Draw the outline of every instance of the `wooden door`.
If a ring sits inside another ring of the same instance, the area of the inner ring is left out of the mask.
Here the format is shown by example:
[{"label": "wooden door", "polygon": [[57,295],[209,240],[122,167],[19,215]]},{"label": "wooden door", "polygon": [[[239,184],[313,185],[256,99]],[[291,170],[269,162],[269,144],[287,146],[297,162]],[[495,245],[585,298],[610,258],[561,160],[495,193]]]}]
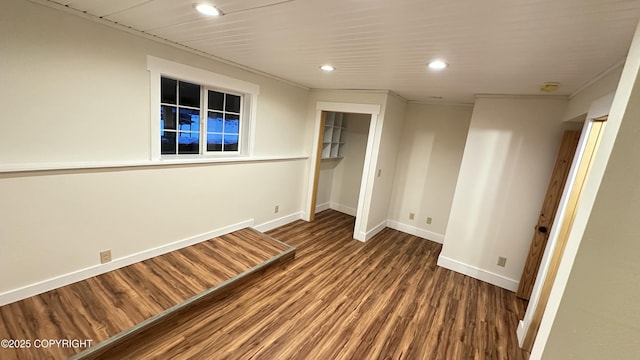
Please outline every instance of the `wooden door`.
[{"label": "wooden door", "polygon": [[554,220],[570,169],[580,136],[580,131],[566,131],[564,134],[544,200],[534,232],[528,256],[516,295],[517,297],[529,300],[546,246],[552,224]]},{"label": "wooden door", "polygon": [[604,116],[593,120],[586,139],[580,162],[578,165],[575,177],[569,195],[564,215],[559,223],[560,227],[558,237],[556,243],[551,251],[551,255],[546,276],[542,281],[542,285],[537,304],[532,316],[530,324],[526,332],[521,349],[531,352],[541,323],[564,252],[573,224],[584,185],[591,169],[598,147],[603,135],[606,122],[609,116]]}]

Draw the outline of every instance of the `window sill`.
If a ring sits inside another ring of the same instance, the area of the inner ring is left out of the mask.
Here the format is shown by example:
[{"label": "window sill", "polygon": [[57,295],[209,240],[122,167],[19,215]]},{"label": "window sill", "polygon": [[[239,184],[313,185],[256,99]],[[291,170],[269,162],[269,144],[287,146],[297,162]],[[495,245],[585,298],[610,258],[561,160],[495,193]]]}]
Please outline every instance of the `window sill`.
[{"label": "window sill", "polygon": [[201,165],[222,163],[226,164],[231,163],[241,163],[264,162],[304,160],[308,159],[309,155],[302,155],[300,156],[243,156],[220,158],[206,158],[168,159],[140,161],[125,161],[83,162],[49,163],[31,163],[9,164],[0,164],[0,173],[11,173],[72,170],[97,169],[124,168],[139,168],[169,166],[194,165]]}]

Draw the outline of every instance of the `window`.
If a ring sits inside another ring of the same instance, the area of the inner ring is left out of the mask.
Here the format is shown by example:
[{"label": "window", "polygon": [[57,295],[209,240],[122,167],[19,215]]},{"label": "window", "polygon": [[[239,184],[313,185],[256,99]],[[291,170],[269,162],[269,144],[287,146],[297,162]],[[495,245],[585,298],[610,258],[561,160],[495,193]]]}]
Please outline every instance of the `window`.
[{"label": "window", "polygon": [[253,146],[252,139],[257,99],[259,89],[257,85],[199,69],[148,56],[148,69],[151,74],[151,160],[158,160],[164,157],[190,158],[206,156],[228,156],[251,155]]},{"label": "window", "polygon": [[163,77],[161,80],[161,103],[160,120],[161,154],[200,154],[200,94],[201,90],[199,85],[189,83]]},{"label": "window", "polygon": [[203,154],[209,152],[239,152],[241,118],[242,96],[206,88],[199,85],[166,77],[161,77],[160,131],[161,143],[161,154],[165,155],[194,154]]},{"label": "window", "polygon": [[241,104],[242,100],[241,96],[210,90],[208,90],[207,113],[207,128],[206,132],[207,140],[207,151],[238,151],[239,146],[239,135],[241,112]]}]

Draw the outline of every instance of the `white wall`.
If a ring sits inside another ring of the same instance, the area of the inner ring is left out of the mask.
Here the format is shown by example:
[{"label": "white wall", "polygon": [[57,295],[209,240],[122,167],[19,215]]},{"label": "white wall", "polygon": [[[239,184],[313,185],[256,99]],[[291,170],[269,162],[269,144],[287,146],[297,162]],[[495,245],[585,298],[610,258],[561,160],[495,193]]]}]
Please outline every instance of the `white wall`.
[{"label": "white wall", "polygon": [[380,145],[375,164],[376,164],[375,182],[373,188],[371,203],[371,207],[367,221],[367,229],[372,235],[386,227],[388,209],[389,209],[395,175],[397,155],[400,145],[400,137],[404,123],[406,107],[406,101],[393,93],[389,93],[385,109],[382,123],[377,130],[376,136],[380,136]]},{"label": "white wall", "polygon": [[[0,29],[2,33],[1,82],[0,94],[8,104],[3,112],[5,120],[0,138],[0,163],[28,163],[32,162],[141,160],[149,159],[149,74],[146,70],[146,56],[151,55],[255,83],[261,86],[256,136],[256,152],[264,154],[301,154],[306,140],[303,136],[289,136],[285,142],[281,128],[296,134],[306,130],[306,123],[300,113],[305,111],[308,92],[274,80],[102,25],[42,6],[17,0],[2,1]],[[95,133],[96,128],[105,129],[102,133]]]},{"label": "white wall", "polygon": [[[638,306],[640,268],[636,256],[639,250],[638,237],[637,215],[640,210],[640,202],[637,195],[640,181],[640,170],[637,159],[640,152],[638,135],[640,131],[637,121],[640,111],[640,25],[636,31],[610,111],[602,139],[594,158],[593,165],[585,183],[576,215],[531,355],[531,359],[595,359],[606,358],[627,359],[636,358],[640,353],[639,332],[640,310]],[[594,103],[589,116],[601,116],[599,104]]]},{"label": "white wall", "polygon": [[[514,291],[519,281],[535,226],[557,153],[563,130],[561,120],[568,102],[562,99],[478,97],[475,103],[442,251],[437,264]],[[499,255],[508,258],[505,268],[496,265]]]},{"label": "white wall", "polygon": [[346,127],[343,131],[345,132],[345,147],[344,158],[336,161],[333,176],[333,181],[331,197],[332,208],[346,213],[351,215],[355,215],[358,203],[367,143],[369,132],[370,120],[370,116],[363,114],[345,113]]},{"label": "white wall", "polygon": [[[151,55],[259,84],[255,148],[258,156],[294,156],[309,155],[306,110],[309,92],[300,88],[43,6],[20,0],[8,0],[0,3],[0,103],[4,114],[0,120],[0,167],[18,164],[55,164],[60,162],[145,161],[150,159],[149,75],[146,69],[146,56]],[[3,247],[0,258],[0,303],[16,299],[15,289],[98,266],[99,250],[111,249],[115,260],[251,219],[258,223],[268,223],[286,215],[298,217],[304,203],[308,160],[293,159],[280,161],[61,171],[1,173],[0,178],[0,243]],[[280,213],[274,214],[274,204],[280,205]],[[41,284],[35,288],[42,290],[47,286]]]},{"label": "white wall", "polygon": [[[396,174],[388,216],[393,228],[442,243],[448,220],[470,121],[473,108],[469,106],[455,106],[409,103],[404,126],[401,137],[402,141],[398,154]],[[426,224],[427,216],[432,218],[432,224]],[[409,218],[410,212],[415,214],[414,221]]]},{"label": "white wall", "polygon": [[321,160],[318,178],[318,186],[316,196],[316,212],[319,212],[325,210],[330,207],[330,205],[333,188],[334,170],[337,164],[337,160],[329,159]]}]

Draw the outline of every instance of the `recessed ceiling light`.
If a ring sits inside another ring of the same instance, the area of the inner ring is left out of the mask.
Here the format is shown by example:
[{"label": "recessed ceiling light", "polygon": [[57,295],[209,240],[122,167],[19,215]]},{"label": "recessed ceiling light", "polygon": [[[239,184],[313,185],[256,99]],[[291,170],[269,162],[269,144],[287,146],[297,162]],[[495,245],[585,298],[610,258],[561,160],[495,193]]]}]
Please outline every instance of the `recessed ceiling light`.
[{"label": "recessed ceiling light", "polygon": [[428,66],[430,69],[435,70],[441,70],[445,69],[448,65],[445,61],[441,60],[437,59],[439,60],[434,60],[429,63]]},{"label": "recessed ceiling light", "polygon": [[330,72],[335,70],[335,67],[331,65],[327,64],[321,66],[320,69],[326,72]]},{"label": "recessed ceiling light", "polygon": [[199,12],[206,15],[211,16],[219,16],[222,14],[221,13],[217,8],[212,5],[204,3],[196,3],[198,4],[194,4],[194,8]]}]

